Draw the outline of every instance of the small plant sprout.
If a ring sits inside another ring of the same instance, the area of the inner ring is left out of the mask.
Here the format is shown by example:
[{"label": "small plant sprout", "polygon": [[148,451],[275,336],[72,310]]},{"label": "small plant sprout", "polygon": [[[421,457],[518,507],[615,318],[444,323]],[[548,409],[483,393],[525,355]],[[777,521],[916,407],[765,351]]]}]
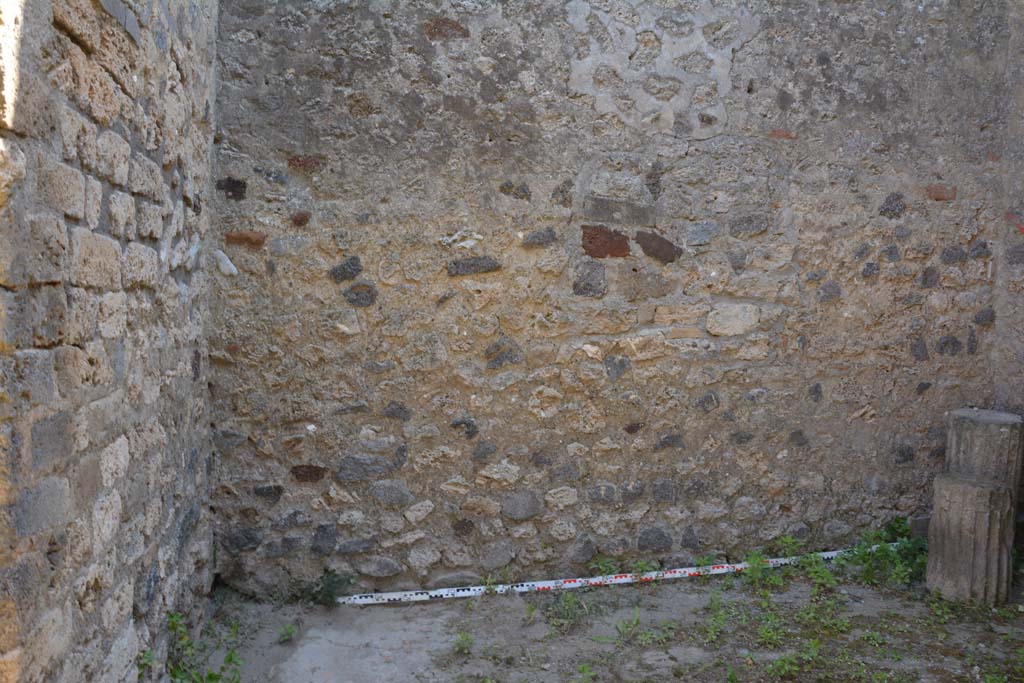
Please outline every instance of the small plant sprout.
[{"label": "small plant sprout", "polygon": [[326,569],[320,577],[307,586],[301,592],[301,597],[306,601],[332,608],[337,606],[337,599],[348,587],[352,582],[352,576],[348,574],[340,574],[332,569]]},{"label": "small plant sprout", "polygon": [[588,568],[592,574],[599,576],[606,576],[618,573],[618,563],[612,558],[599,555],[588,563]]},{"label": "small plant sprout", "polygon": [[706,609],[709,614],[709,618],[704,628],[705,642],[709,644],[715,643],[724,631],[728,622],[728,614],[722,602],[720,591],[716,590],[713,591]]},{"label": "small plant sprout", "polygon": [[804,542],[789,535],[780,537],[776,542],[782,557],[788,558],[798,556],[803,550]]},{"label": "small plant sprout", "polygon": [[458,655],[463,656],[469,656],[475,641],[473,637],[467,631],[458,631],[455,642],[453,646],[453,652]]},{"label": "small plant sprout", "polygon": [[278,643],[283,644],[292,641],[297,632],[297,626],[291,622],[280,627],[278,633]]},{"label": "small plant sprout", "polygon": [[879,632],[871,630],[867,630],[862,633],[861,638],[864,642],[873,647],[879,648],[885,644],[886,640]]},{"label": "small plant sprout", "polygon": [[579,675],[572,680],[572,683],[591,683],[596,680],[597,674],[588,663],[583,663],[578,666],[577,671]]},{"label": "small plant sprout", "polygon": [[[183,615],[172,611],[167,618],[169,641],[167,672],[172,683],[241,683],[241,660],[236,651],[239,634],[239,628],[237,624],[230,625],[225,635],[217,624],[209,623],[198,640],[192,638]],[[211,657],[216,648],[224,648],[226,652],[220,665],[215,668],[209,666]],[[216,638],[215,642],[208,641],[207,636]]]},{"label": "small plant sprout", "polygon": [[586,603],[575,592],[566,592],[559,595],[548,609],[549,617],[549,622],[553,629],[562,633],[566,633],[581,623],[589,611]]},{"label": "small plant sprout", "polygon": [[764,555],[758,552],[754,552],[747,555],[744,561],[747,566],[742,573],[742,577],[745,584],[752,587],[773,586],[782,586],[782,576],[777,572],[772,571],[771,567]]},{"label": "small plant sprout", "polygon": [[655,561],[641,559],[634,562],[631,568],[631,572],[634,574],[644,574],[657,571],[660,569],[659,563]]}]

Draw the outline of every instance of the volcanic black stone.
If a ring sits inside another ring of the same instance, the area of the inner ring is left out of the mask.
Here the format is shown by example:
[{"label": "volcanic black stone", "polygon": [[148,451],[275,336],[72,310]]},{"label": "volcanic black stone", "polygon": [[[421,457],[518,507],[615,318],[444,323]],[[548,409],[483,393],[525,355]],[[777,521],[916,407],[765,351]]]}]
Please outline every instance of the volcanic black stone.
[{"label": "volcanic black stone", "polygon": [[654,482],[652,486],[652,498],[655,502],[664,503],[674,503],[677,499],[678,493],[678,489],[674,481],[667,479],[662,479]]},{"label": "volcanic black stone", "polygon": [[259,529],[251,527],[240,527],[232,530],[224,539],[223,545],[230,553],[237,554],[245,551],[254,550],[259,546],[263,538],[263,532]]},{"label": "volcanic black stone", "polygon": [[323,556],[333,553],[337,544],[337,530],[335,524],[323,524],[316,527],[312,536],[310,547],[312,553]]},{"label": "volcanic black stone", "polygon": [[489,345],[484,351],[484,356],[487,361],[486,367],[490,370],[497,369],[509,364],[518,364],[523,363],[525,359],[520,347],[515,341],[510,338],[504,336]]},{"label": "volcanic black stone", "polygon": [[884,217],[894,219],[901,217],[907,208],[902,194],[894,192],[887,195],[879,209],[879,214]]},{"label": "volcanic black stone", "polygon": [[793,431],[789,434],[788,441],[791,446],[798,447],[804,447],[809,444],[809,440],[803,431],[799,429]]},{"label": "volcanic black stone", "polygon": [[981,259],[991,257],[992,253],[987,242],[982,240],[972,245],[969,251],[969,257],[972,259]]},{"label": "volcanic black stone", "polygon": [[933,288],[939,283],[939,272],[935,267],[929,266],[922,271],[919,278],[919,286],[922,288]]},{"label": "volcanic black stone", "polygon": [[359,256],[349,256],[337,265],[330,269],[329,275],[334,282],[339,283],[354,279],[363,272],[363,267]]},{"label": "volcanic black stone", "polygon": [[490,456],[497,452],[497,446],[490,442],[486,441],[479,441],[474,447],[471,458],[475,462],[486,462]]},{"label": "volcanic black stone", "polygon": [[937,352],[941,355],[956,356],[962,348],[962,344],[958,338],[953,335],[945,335],[939,339],[935,347]]},{"label": "volcanic black stone", "polygon": [[264,500],[270,505],[276,504],[280,499],[284,491],[284,487],[280,485],[261,485],[253,488],[253,493],[255,496]]},{"label": "volcanic black stone", "polygon": [[367,283],[360,283],[351,286],[344,291],[343,295],[346,301],[351,305],[355,307],[368,307],[374,304],[377,299],[378,294],[374,285]]},{"label": "volcanic black stone", "polygon": [[929,360],[929,355],[925,339],[921,337],[918,337],[911,340],[910,351],[913,358],[917,361],[925,361]]},{"label": "volcanic black stone", "polygon": [[471,417],[460,417],[450,423],[450,426],[454,429],[462,431],[465,438],[472,439],[479,434],[479,429],[477,423]]},{"label": "volcanic black stone", "polygon": [[523,237],[522,244],[523,248],[542,248],[554,244],[557,240],[557,236],[553,228],[549,227],[536,230]]},{"label": "volcanic black stone", "polygon": [[235,201],[240,201],[246,198],[247,185],[246,181],[237,179],[232,177],[226,177],[216,181],[216,189],[224,192],[226,197]]},{"label": "volcanic black stone", "polygon": [[587,499],[592,502],[603,504],[611,504],[615,503],[617,490],[614,484],[608,483],[601,483],[588,487],[586,490]]},{"label": "volcanic black stone", "polygon": [[879,253],[879,257],[882,258],[891,263],[899,262],[901,259],[900,251],[898,246],[894,244],[884,247]]},{"label": "volcanic black stone", "polygon": [[669,533],[664,529],[660,527],[649,527],[641,531],[637,539],[637,550],[645,552],[666,552],[672,549],[672,539]]},{"label": "volcanic black stone", "polygon": [[380,456],[366,455],[349,455],[342,458],[337,475],[338,479],[343,482],[364,481],[377,478],[394,470],[395,466],[392,462]]},{"label": "volcanic black stone", "polygon": [[730,222],[729,227],[729,232],[731,236],[735,238],[744,239],[758,235],[767,231],[769,225],[769,221],[767,217],[760,215],[748,215],[737,218]]},{"label": "volcanic black stone", "polygon": [[485,255],[459,259],[449,262],[447,266],[447,274],[452,277],[493,272],[502,268],[501,264],[493,258]]},{"label": "volcanic black stone", "polygon": [[620,487],[620,495],[623,503],[630,503],[635,501],[642,497],[646,489],[645,484],[641,481],[638,480],[625,483]]},{"label": "volcanic black stone", "polygon": [[737,431],[730,434],[730,440],[737,445],[742,445],[748,443],[753,440],[754,436],[751,432],[745,431]]},{"label": "volcanic black stone", "polygon": [[916,450],[911,446],[906,444],[898,444],[894,450],[894,457],[897,463],[906,463],[912,461]]},{"label": "volcanic black stone", "polygon": [[616,381],[629,370],[631,363],[629,356],[619,355],[610,355],[605,357],[603,363],[608,377],[612,382]]},{"label": "volcanic black stone", "polygon": [[404,403],[396,401],[390,401],[384,408],[382,411],[382,416],[399,420],[404,422],[410,420],[412,416],[412,412]]},{"label": "volcanic black stone", "polygon": [[993,307],[986,307],[976,312],[973,318],[974,323],[980,326],[987,326],[993,324],[996,318],[996,314]]},{"label": "volcanic black stone", "polygon": [[679,433],[669,433],[660,437],[653,450],[658,451],[670,448],[684,448],[683,434]]},{"label": "volcanic black stone", "polygon": [[574,295],[598,298],[604,296],[607,290],[605,268],[602,263],[588,261],[579,265],[576,269],[572,290]]},{"label": "volcanic black stone", "polygon": [[392,480],[380,480],[373,483],[369,488],[370,495],[385,507],[403,507],[412,503],[415,498],[404,481],[396,479]]},{"label": "volcanic black stone", "polygon": [[353,538],[343,539],[337,543],[334,552],[340,555],[350,555],[368,552],[375,547],[377,540],[374,536],[367,538]]},{"label": "volcanic black stone", "polygon": [[638,231],[635,236],[635,240],[645,255],[658,261],[665,265],[676,261],[683,252],[682,249],[667,239],[652,232],[646,231]]},{"label": "volcanic black stone", "polygon": [[967,260],[968,256],[967,252],[961,247],[957,245],[945,247],[941,252],[940,259],[943,264],[950,265],[961,263]]}]

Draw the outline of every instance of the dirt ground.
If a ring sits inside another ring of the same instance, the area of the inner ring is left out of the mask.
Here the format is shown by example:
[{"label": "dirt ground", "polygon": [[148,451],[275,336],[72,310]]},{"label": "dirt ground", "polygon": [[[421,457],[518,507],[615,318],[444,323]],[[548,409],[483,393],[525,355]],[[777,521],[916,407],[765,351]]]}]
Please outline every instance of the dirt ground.
[{"label": "dirt ground", "polygon": [[927,597],[921,588],[892,591],[843,582],[828,590],[815,589],[807,579],[794,574],[770,588],[732,576],[687,579],[655,585],[609,587],[555,594],[505,595],[396,606],[340,607],[259,604],[226,592],[219,599],[217,622],[237,624],[243,681],[278,683],[460,682],[472,683],[566,683],[686,681],[731,683],[761,681],[863,681],[869,683],[949,682],[1000,683],[1024,680],[1024,605],[1019,597],[999,610],[960,607]]}]

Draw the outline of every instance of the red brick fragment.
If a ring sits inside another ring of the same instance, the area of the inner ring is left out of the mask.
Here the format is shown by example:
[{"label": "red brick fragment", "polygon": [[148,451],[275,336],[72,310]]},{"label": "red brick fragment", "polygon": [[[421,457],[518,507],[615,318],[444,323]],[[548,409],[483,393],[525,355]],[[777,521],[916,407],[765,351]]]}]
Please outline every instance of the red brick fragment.
[{"label": "red brick fragment", "polygon": [[288,166],[291,170],[300,172],[311,173],[320,169],[324,163],[324,157],[315,155],[297,155],[288,158]]},{"label": "red brick fragment", "polygon": [[951,201],[956,199],[958,189],[954,186],[948,186],[941,184],[929,184],[924,189],[925,193],[928,198],[937,201]]},{"label": "red brick fragment", "polygon": [[425,36],[432,41],[470,38],[470,32],[461,24],[447,17],[436,17],[425,24],[423,30]]},{"label": "red brick fragment", "polygon": [[245,230],[241,231],[236,231],[225,233],[225,242],[230,245],[244,246],[253,249],[258,249],[262,247],[266,240],[267,234],[251,230]]},{"label": "red brick fragment", "polygon": [[307,225],[311,218],[311,213],[308,211],[299,211],[292,214],[290,218],[293,225],[300,227]]},{"label": "red brick fragment", "polygon": [[593,258],[621,257],[630,256],[629,238],[624,234],[602,225],[582,225],[582,246],[585,253]]}]

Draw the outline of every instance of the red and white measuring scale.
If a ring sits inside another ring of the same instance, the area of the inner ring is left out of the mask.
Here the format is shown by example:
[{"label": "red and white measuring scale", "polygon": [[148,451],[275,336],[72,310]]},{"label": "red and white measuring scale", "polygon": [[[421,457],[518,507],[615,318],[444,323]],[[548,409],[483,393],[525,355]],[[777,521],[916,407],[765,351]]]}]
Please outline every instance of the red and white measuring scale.
[{"label": "red and white measuring scale", "polygon": [[[582,588],[641,583],[723,574],[739,573],[747,569],[748,563],[720,564],[701,567],[688,567],[639,573],[623,573],[585,578],[572,578],[479,586],[460,587],[379,593],[361,594],[337,598],[338,603],[344,605],[374,605],[473,597],[490,594],[549,592]],[[804,556],[766,559],[766,567],[777,567],[798,563]],[[835,550],[809,554],[819,556],[826,562],[831,562],[846,550]]]}]

